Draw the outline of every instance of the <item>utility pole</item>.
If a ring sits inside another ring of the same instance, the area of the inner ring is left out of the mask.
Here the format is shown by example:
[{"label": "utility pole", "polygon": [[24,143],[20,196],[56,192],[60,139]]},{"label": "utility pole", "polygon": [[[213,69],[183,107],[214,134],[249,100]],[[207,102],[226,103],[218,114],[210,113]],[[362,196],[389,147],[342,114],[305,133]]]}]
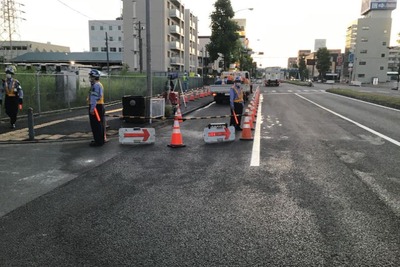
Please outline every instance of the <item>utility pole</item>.
[{"label": "utility pole", "polygon": [[[0,33],[1,37],[0,40],[4,40],[8,39],[9,43],[9,61],[11,61],[13,57],[13,37],[17,32],[17,19],[26,20],[18,15],[18,13],[26,13],[16,8],[17,4],[20,6],[24,6],[24,4],[17,3],[14,0],[1,0],[1,12],[0,16],[1,22],[0,26],[2,30]],[[7,51],[4,48],[3,51]],[[5,55],[2,56],[5,58]]]},{"label": "utility pole", "polygon": [[[152,75],[151,54],[151,36],[150,31],[151,27],[150,8],[150,0],[146,0],[146,53],[146,57],[147,65],[146,63],[147,81],[147,86],[148,106],[147,113],[151,119],[152,113],[151,101],[152,95]],[[150,122],[151,124],[151,120],[150,118]]]},{"label": "utility pole", "polygon": [[138,30],[139,46],[139,63],[140,73],[142,73],[143,69],[143,53],[142,38],[141,34],[142,28],[140,20],[138,23]]},{"label": "utility pole", "polygon": [[108,39],[108,34],[109,33],[105,32],[105,38],[106,42],[105,43],[106,47],[106,51],[107,65],[107,71],[108,75],[110,75],[109,60],[109,54]]}]

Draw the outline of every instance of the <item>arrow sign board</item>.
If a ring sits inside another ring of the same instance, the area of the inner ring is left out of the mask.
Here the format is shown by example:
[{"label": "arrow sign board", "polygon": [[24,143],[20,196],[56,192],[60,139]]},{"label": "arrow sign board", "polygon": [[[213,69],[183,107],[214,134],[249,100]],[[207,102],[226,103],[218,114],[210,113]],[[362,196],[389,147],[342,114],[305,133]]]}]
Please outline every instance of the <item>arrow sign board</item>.
[{"label": "arrow sign board", "polygon": [[226,123],[220,123],[222,124],[215,123],[214,124],[210,124],[205,128],[203,133],[204,141],[207,143],[215,143],[226,142],[230,142],[235,140],[235,130],[234,126],[231,126],[227,127]]},{"label": "arrow sign board", "polygon": [[119,140],[120,144],[151,144],[155,143],[155,129],[153,128],[120,128],[119,131]]}]

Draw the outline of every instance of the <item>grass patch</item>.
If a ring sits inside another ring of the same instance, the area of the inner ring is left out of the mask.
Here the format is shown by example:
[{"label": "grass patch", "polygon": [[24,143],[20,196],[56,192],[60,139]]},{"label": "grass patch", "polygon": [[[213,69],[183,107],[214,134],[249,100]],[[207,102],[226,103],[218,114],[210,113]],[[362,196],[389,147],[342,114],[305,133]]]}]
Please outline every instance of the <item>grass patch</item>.
[{"label": "grass patch", "polygon": [[397,109],[400,109],[400,96],[392,96],[373,93],[355,91],[353,90],[348,89],[330,88],[332,89],[327,89],[326,92],[332,93],[349,97],[380,105]]}]

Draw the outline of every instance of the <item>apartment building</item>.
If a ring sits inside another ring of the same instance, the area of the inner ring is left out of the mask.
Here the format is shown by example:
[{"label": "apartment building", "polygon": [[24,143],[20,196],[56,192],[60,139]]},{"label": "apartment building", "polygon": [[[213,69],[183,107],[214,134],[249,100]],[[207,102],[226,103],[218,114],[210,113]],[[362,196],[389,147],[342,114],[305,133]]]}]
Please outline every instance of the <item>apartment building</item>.
[{"label": "apartment building", "polygon": [[[180,72],[184,71],[197,73],[199,68],[199,64],[198,60],[200,56],[198,40],[198,18],[178,0],[151,0],[149,10],[151,21],[150,29],[151,37],[151,63],[152,71],[159,72],[175,71]],[[124,36],[123,40],[124,46],[123,58],[124,64],[128,65],[131,71],[145,70],[147,65],[146,34],[148,27],[146,24],[146,0],[123,0],[123,30]]]},{"label": "apartment building", "polygon": [[354,63],[354,54],[356,42],[357,32],[357,20],[352,22],[351,22],[346,31],[345,47],[343,59],[343,63],[342,78],[345,80],[349,81],[351,76],[352,76],[352,72]]},{"label": "apartment building", "polygon": [[[123,31],[122,29],[123,25],[123,21],[121,17],[120,17],[115,20],[89,20],[89,43],[91,52],[107,52],[107,46],[109,53],[123,52]],[[106,37],[108,41],[106,45]]]}]

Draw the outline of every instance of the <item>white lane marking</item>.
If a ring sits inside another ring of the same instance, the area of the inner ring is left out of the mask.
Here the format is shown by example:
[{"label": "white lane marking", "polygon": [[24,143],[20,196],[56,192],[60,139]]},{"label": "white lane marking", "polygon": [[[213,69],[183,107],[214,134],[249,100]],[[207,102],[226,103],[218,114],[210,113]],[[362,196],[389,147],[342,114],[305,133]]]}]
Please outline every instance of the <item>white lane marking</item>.
[{"label": "white lane marking", "polygon": [[359,127],[365,130],[382,138],[400,147],[400,142],[393,139],[374,130],[357,122],[350,119],[342,115],[337,113],[318,104],[298,94],[294,94],[297,96],[317,106],[318,107],[327,111],[347,121],[354,124]]},{"label": "white lane marking", "polygon": [[260,93],[260,97],[259,106],[257,112],[257,117],[255,130],[253,142],[252,154],[251,159],[250,166],[256,166],[254,167],[260,166],[260,148],[261,130],[261,126],[262,122],[261,113],[263,99],[263,95],[261,94]]}]

